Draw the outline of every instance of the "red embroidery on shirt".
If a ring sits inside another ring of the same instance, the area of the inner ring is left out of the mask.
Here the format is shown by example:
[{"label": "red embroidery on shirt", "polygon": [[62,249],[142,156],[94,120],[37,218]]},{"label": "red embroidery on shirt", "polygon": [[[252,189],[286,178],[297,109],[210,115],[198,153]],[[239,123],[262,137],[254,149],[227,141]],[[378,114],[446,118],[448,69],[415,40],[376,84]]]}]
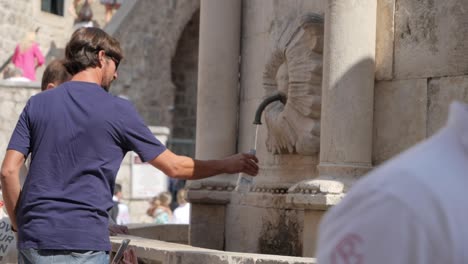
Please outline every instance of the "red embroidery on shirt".
[{"label": "red embroidery on shirt", "polygon": [[335,247],[331,255],[331,264],[363,264],[364,262],[361,245],[363,244],[363,239],[359,235],[350,233],[343,237]]}]

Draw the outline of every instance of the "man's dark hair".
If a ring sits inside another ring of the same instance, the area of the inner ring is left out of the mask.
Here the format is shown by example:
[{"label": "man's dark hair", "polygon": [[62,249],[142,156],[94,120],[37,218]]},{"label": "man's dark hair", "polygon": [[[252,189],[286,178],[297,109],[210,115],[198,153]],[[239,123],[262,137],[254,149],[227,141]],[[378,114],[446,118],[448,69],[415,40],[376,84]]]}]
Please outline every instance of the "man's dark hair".
[{"label": "man's dark hair", "polygon": [[106,56],[111,57],[115,62],[120,62],[123,57],[123,54],[119,42],[115,39],[99,28],[90,27],[88,28],[80,28],[73,33],[65,49],[65,56],[66,60],[64,64],[68,71],[73,75],[74,75],[90,67],[97,67],[99,64],[98,52],[102,50],[105,52]]},{"label": "man's dark hair", "polygon": [[116,194],[122,191],[122,187],[121,184],[116,183],[114,189],[114,194]]},{"label": "man's dark hair", "polygon": [[64,61],[62,60],[53,60],[53,61],[49,63],[45,70],[43,74],[41,85],[41,90],[43,91],[47,89],[47,85],[50,83],[56,83],[57,85],[67,81],[71,79],[71,75],[67,70],[64,65]]}]

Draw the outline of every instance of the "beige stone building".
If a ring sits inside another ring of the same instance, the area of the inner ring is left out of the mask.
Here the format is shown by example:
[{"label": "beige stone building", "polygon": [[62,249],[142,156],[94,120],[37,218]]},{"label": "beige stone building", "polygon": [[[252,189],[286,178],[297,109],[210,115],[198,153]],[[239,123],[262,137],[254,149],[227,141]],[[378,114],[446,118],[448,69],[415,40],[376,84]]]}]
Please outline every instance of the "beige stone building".
[{"label": "beige stone building", "polygon": [[[233,255],[222,251],[309,257],[314,256],[317,225],[328,208],[339,202],[353,183],[374,167],[431,135],[445,123],[449,103],[453,100],[467,101],[468,77],[468,19],[463,10],[468,9],[468,2],[453,0],[442,1],[424,0],[243,0],[170,0],[139,0],[129,2],[105,29],[120,40],[127,55],[120,68],[120,79],[114,84],[113,93],[130,97],[149,125],[164,126],[170,128],[175,147],[190,155],[195,141],[195,157],[203,159],[216,158],[255,148],[261,169],[246,192],[237,191],[239,175],[221,175],[205,180],[188,183],[192,212],[191,226],[187,232],[191,246],[223,251],[195,250],[189,255],[187,248],[160,244],[150,256],[143,241],[138,252],[157,263],[202,263],[187,261],[195,256],[209,256],[210,263],[260,263],[261,255]],[[27,98],[33,93],[30,88],[1,84],[0,92],[0,145],[5,147],[14,122]],[[45,15],[26,1],[0,0],[3,12],[11,12],[2,17],[2,26],[12,19],[31,27]],[[13,26],[0,28],[4,36],[13,36],[2,40],[0,58],[4,61],[8,55],[5,50],[12,47],[21,33]],[[118,181],[131,182],[128,162],[124,164]],[[295,263],[313,263],[311,258],[292,258],[284,261]],[[273,101],[265,107],[262,115],[255,113],[267,97]],[[123,189],[130,203],[138,203],[141,212],[142,201],[132,200],[131,191]],[[46,46],[51,41],[44,37],[40,44]],[[52,34],[63,34],[64,29],[58,28]],[[19,10],[30,10],[23,18]],[[263,124],[253,125],[255,116]],[[184,261],[176,262],[178,256]]]}]

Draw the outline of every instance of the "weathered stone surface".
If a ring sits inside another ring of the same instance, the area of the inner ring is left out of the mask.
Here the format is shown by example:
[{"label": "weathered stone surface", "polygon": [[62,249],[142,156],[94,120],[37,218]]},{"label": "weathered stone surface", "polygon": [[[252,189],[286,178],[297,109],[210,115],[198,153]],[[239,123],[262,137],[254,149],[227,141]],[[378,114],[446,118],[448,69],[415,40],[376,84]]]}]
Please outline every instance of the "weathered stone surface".
[{"label": "weathered stone surface", "polygon": [[225,205],[202,204],[192,203],[190,232],[189,243],[194,246],[220,250],[224,249],[225,237]]},{"label": "weathered stone surface", "polygon": [[373,164],[377,165],[424,139],[426,135],[427,107],[427,79],[417,79],[415,80],[407,80],[387,82],[388,81],[377,82],[375,90],[374,121],[373,158]]},{"label": "weathered stone surface", "polygon": [[[270,254],[294,256],[302,256],[303,213],[301,210],[281,209],[271,207],[249,206],[228,206],[227,211],[226,226],[230,226],[226,231],[226,250],[230,251],[251,252],[255,252],[265,254]],[[264,195],[272,200],[272,195]],[[259,194],[254,196],[260,198]]]},{"label": "weathered stone surface", "polygon": [[314,257],[316,252],[317,242],[319,227],[320,222],[326,211],[320,210],[309,210],[305,209],[304,212],[304,219],[303,246],[303,250],[302,257]]},{"label": "weathered stone surface", "polygon": [[377,20],[376,43],[376,67],[375,78],[378,80],[388,80],[392,79],[393,75],[393,60],[394,38],[394,22],[395,4],[395,0],[377,0]]},{"label": "weathered stone surface", "polygon": [[164,241],[169,242],[183,244],[188,244],[189,230],[189,225],[181,224],[168,224],[164,225],[158,224],[134,224],[132,225],[128,225],[129,233],[130,235],[145,238]]},{"label": "weathered stone surface", "polygon": [[394,66],[396,79],[435,77],[453,75],[461,75],[468,72],[468,41],[468,17],[465,12],[468,8],[468,2],[456,0],[439,1],[429,0],[416,1],[412,0],[402,0],[397,2],[395,16],[395,62]]},{"label": "weathered stone surface", "polygon": [[[177,64],[177,57],[173,57],[178,54],[188,54],[183,52],[177,52],[185,28],[190,25],[192,19],[197,20],[200,2],[191,0],[176,1],[156,0],[142,0],[135,3],[132,10],[126,17],[120,28],[116,31],[114,36],[119,39],[126,56],[119,69],[119,79],[113,84],[112,93],[127,95],[136,106],[138,111],[149,125],[165,126],[172,129],[173,125],[174,105],[177,84],[190,82],[197,83],[193,76],[185,76],[191,80],[182,80],[172,74],[179,72],[180,68]],[[196,56],[198,51],[194,46],[192,52],[190,56]],[[196,70],[196,65],[192,65],[191,71]],[[175,64],[177,69],[172,69]],[[151,10],[151,15],[147,12]]]},{"label": "weathered stone surface", "polygon": [[0,84],[0,154],[0,160],[3,160],[11,135],[15,127],[19,117],[30,96],[39,92],[39,83],[18,84],[2,81]]},{"label": "weathered stone surface", "polygon": [[283,102],[275,101],[265,108],[265,123],[268,128],[268,135],[266,141],[268,151],[274,154],[288,154],[315,155],[319,152],[320,138],[320,116],[322,85],[323,28],[324,24],[323,16],[310,12],[276,27],[269,33],[274,40],[274,50],[268,54],[268,59],[264,67],[263,76],[263,86],[267,97],[274,96],[280,94],[285,98]]},{"label": "weathered stone surface", "polygon": [[456,100],[464,102],[468,102],[468,76],[449,77],[431,79],[428,84],[428,97],[427,136],[431,136],[433,134],[439,129],[444,126],[447,120],[450,103]]},{"label": "weathered stone surface", "polygon": [[138,258],[143,259],[151,263],[178,264],[198,264],[202,263],[217,264],[315,264],[317,259],[311,258],[306,258],[282,256],[255,254],[210,250],[210,249],[194,247],[155,240],[151,240],[143,238],[130,236],[120,236],[116,237],[111,237],[112,251],[115,252],[120,245],[123,239],[127,238],[131,239],[129,247],[134,249]]}]

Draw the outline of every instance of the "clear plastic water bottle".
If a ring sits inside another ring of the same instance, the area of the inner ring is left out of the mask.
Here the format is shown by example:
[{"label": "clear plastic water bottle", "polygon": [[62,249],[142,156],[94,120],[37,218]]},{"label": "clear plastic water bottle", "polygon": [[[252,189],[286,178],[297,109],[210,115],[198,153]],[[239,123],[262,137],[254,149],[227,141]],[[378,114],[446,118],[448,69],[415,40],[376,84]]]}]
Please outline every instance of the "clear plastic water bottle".
[{"label": "clear plastic water bottle", "polygon": [[[241,193],[245,193],[249,192],[251,186],[253,182],[253,176],[243,173],[240,173],[238,179],[236,187],[236,190]],[[249,154],[253,154],[254,155],[256,154],[256,150],[254,149],[250,149]]]}]

